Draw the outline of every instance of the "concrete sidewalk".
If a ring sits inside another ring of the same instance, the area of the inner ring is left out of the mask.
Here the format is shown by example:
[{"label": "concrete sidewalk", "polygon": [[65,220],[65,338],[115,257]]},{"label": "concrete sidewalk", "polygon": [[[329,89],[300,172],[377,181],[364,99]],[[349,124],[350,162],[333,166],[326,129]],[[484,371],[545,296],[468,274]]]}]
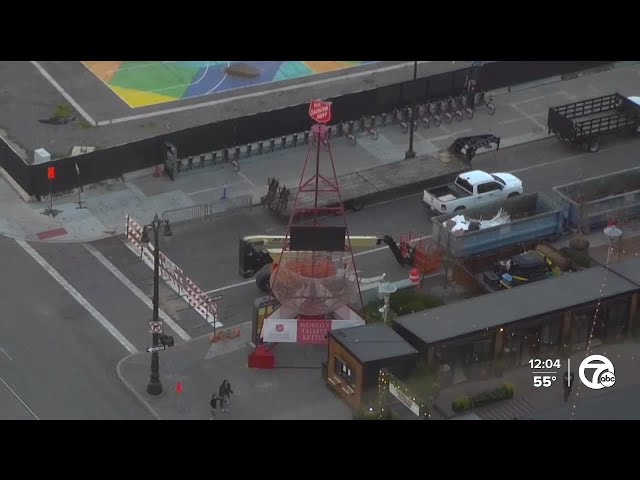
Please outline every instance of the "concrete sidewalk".
[{"label": "concrete sidewalk", "polygon": [[[118,364],[117,371],[121,380],[157,419],[170,420],[350,420],[352,415],[349,407],[326,388],[320,372],[320,358],[326,358],[326,347],[311,349],[307,346],[292,346],[306,349],[305,353],[314,357],[312,363],[319,366],[311,369],[308,365],[299,365],[271,370],[256,370],[247,368],[247,357],[252,348],[249,344],[251,329],[250,324],[242,324],[241,336],[221,344],[211,344],[207,335],[175,346],[160,353],[160,369],[164,390],[160,396],[153,397],[146,394],[146,386],[149,379],[151,356],[147,353],[140,353],[125,358]],[[233,392],[230,411],[224,414],[219,407],[216,416],[212,418],[209,400],[225,378],[230,382]],[[176,388],[179,382],[181,386],[181,392]],[[300,351],[294,356],[300,359]]]},{"label": "concrete sidewalk", "polygon": [[[0,234],[32,241],[86,242],[122,233],[124,229],[124,216],[127,212],[140,221],[146,221],[166,210],[219,201],[226,183],[228,197],[250,194],[257,200],[266,193],[268,177],[279,178],[280,184],[294,189],[297,185],[307,151],[307,147],[299,146],[241,160],[241,171],[235,174],[228,165],[199,168],[183,173],[174,182],[166,177],[155,178],[152,170],[142,171],[125,176],[124,180],[112,180],[87,188],[81,197],[86,209],[76,209],[77,193],[54,198],[54,209],[61,211],[54,219],[43,214],[48,202],[27,204],[15,194],[12,188],[4,179],[0,179],[0,200],[3,206],[0,216]],[[632,65],[570,80],[522,89],[493,93],[497,112],[492,117],[480,108],[474,119],[430,129],[419,129],[415,136],[414,149],[419,156],[435,153],[448,147],[456,137],[492,132],[501,137],[502,148],[547,137],[546,119],[548,107],[616,91],[626,95],[636,94],[640,65]],[[375,141],[368,137],[360,137],[356,146],[350,146],[342,139],[334,139],[333,152],[338,176],[344,174],[402,160],[408,145],[408,135],[401,132],[397,124],[380,129],[379,139]]]}]

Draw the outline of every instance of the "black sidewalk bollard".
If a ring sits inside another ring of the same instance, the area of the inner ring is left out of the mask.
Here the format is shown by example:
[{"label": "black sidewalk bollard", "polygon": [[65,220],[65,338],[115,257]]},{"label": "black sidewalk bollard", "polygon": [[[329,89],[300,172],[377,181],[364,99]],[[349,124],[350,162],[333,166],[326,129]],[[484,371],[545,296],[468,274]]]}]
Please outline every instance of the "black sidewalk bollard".
[{"label": "black sidewalk bollard", "polygon": [[241,147],[240,146],[236,146],[234,152],[234,160],[236,160],[236,161],[240,159],[241,149]]},{"label": "black sidewalk bollard", "polygon": [[370,119],[370,128],[375,128],[376,122],[376,116],[374,115],[372,115]]},{"label": "black sidewalk bollard", "polygon": [[294,133],[292,137],[293,141],[293,145],[294,147],[297,146],[298,140],[298,134],[296,133]]},{"label": "black sidewalk bollard", "polygon": [[304,143],[306,146],[309,142],[309,136],[310,132],[309,131],[305,131],[304,134]]},{"label": "black sidewalk bollard", "polygon": [[199,167],[202,168],[205,166],[205,154],[201,154],[200,156]]},{"label": "black sidewalk bollard", "polygon": [[354,133],[354,123],[353,121],[349,121],[348,124],[348,131],[349,135],[353,135]]},{"label": "black sidewalk bollard", "polygon": [[182,169],[182,160],[178,159],[176,165],[178,174],[179,173],[180,173]]},{"label": "black sidewalk bollard", "polygon": [[269,148],[271,152],[274,152],[275,150],[275,139],[271,138],[269,141]]},{"label": "black sidewalk bollard", "polygon": [[188,170],[192,170],[193,168],[193,158],[194,157],[190,156],[188,158]]},{"label": "black sidewalk bollard", "polygon": [[366,128],[366,121],[364,115],[359,121],[359,130],[360,132],[364,132]]},{"label": "black sidewalk bollard", "polygon": [[258,144],[257,154],[260,155],[263,153],[263,147],[264,149],[263,141],[259,141]]},{"label": "black sidewalk bollard", "polygon": [[223,161],[224,163],[228,163],[229,161],[229,150],[228,148],[224,148],[223,151]]},{"label": "black sidewalk bollard", "polygon": [[246,157],[251,157],[252,145],[253,144],[247,144],[246,149]]},{"label": "black sidewalk bollard", "polygon": [[215,151],[214,150],[211,154],[212,165],[216,165],[217,161],[217,152]]},{"label": "black sidewalk bollard", "polygon": [[381,120],[382,126],[386,126],[387,122],[387,114],[385,113],[383,113],[381,117]]},{"label": "black sidewalk bollard", "polygon": [[286,147],[287,141],[286,136],[282,136],[281,139],[280,145],[280,149],[285,149]]},{"label": "black sidewalk bollard", "polygon": [[339,122],[337,126],[337,135],[338,137],[342,137],[347,132],[344,132],[344,130],[342,122]]}]

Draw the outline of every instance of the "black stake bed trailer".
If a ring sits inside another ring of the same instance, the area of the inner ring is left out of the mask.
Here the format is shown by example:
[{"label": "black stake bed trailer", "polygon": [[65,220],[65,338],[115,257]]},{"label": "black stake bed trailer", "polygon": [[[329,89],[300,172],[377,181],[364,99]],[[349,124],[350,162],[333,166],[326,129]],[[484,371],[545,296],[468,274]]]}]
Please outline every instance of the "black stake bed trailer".
[{"label": "black stake bed trailer", "polygon": [[627,130],[636,132],[640,132],[640,105],[622,95],[616,93],[608,95],[550,108],[548,114],[548,124],[549,134],[553,133],[562,140],[575,145],[582,145],[588,152],[595,152],[599,150],[599,137],[608,134],[623,132]]}]

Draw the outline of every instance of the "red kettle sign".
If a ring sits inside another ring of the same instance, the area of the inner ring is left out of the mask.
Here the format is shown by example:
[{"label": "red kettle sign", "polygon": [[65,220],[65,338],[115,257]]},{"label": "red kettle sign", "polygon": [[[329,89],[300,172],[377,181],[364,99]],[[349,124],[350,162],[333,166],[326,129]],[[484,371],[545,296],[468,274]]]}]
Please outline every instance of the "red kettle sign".
[{"label": "red kettle sign", "polygon": [[330,122],[332,117],[332,102],[320,100],[311,100],[309,108],[309,115],[311,119],[320,124],[326,124]]}]

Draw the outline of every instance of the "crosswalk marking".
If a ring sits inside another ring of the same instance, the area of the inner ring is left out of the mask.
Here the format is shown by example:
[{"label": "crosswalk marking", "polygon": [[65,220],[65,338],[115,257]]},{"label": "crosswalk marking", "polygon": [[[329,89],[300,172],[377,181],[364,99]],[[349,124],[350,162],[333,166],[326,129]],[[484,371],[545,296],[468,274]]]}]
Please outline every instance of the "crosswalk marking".
[{"label": "crosswalk marking", "polygon": [[[148,307],[152,310],[153,306],[152,301],[134,284],[121,272],[100,252],[96,248],[89,244],[83,244],[84,248],[90,253],[106,268],[132,292],[137,297]],[[168,314],[161,309],[159,309],[159,316],[169,327],[185,341],[192,339]]]}]

